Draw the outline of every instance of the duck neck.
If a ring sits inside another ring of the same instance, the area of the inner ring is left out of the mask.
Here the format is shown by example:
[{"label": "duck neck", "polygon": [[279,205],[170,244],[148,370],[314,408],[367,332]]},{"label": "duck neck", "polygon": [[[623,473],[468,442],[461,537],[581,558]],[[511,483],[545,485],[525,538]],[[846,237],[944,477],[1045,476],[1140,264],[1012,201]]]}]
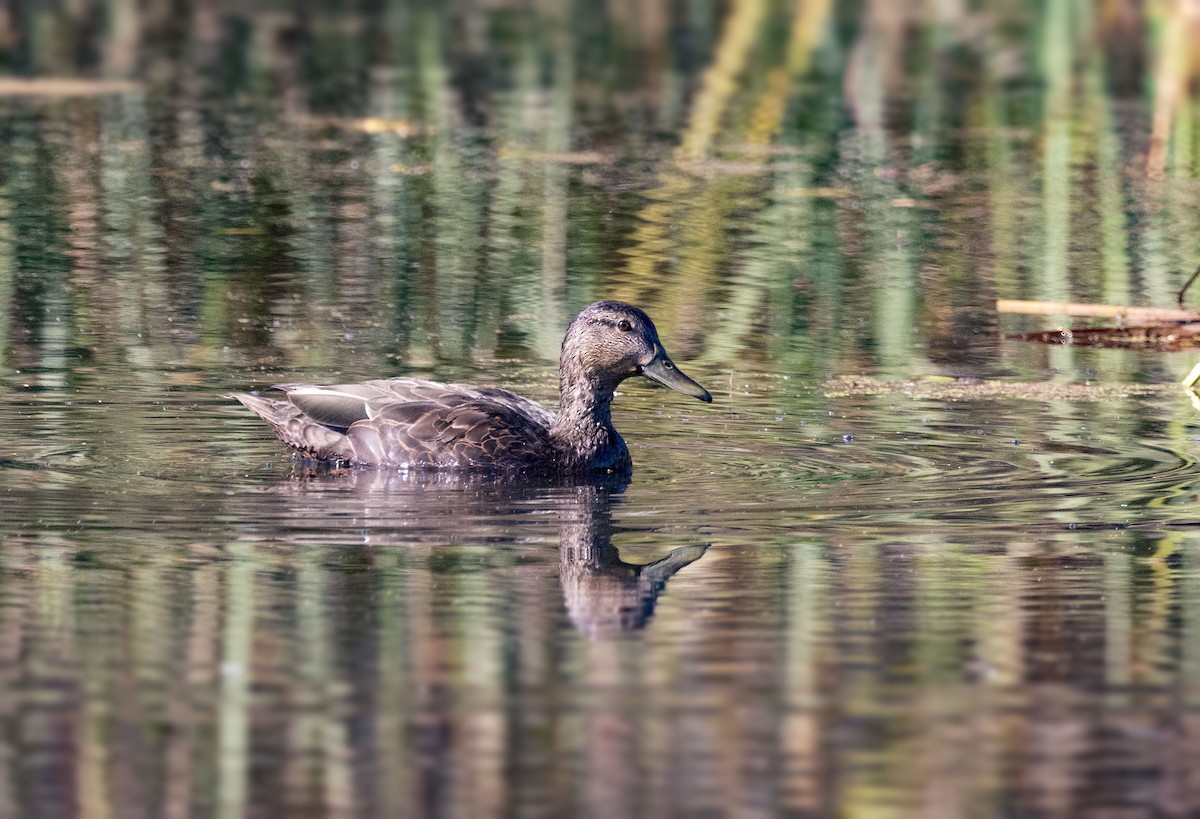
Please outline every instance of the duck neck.
[{"label": "duck neck", "polygon": [[596,469],[621,469],[629,464],[628,451],[624,442],[613,427],[611,419],[611,404],[615,384],[609,384],[600,378],[582,373],[564,361],[560,376],[560,407],[551,428],[551,434],[566,465],[573,468],[584,467]]}]

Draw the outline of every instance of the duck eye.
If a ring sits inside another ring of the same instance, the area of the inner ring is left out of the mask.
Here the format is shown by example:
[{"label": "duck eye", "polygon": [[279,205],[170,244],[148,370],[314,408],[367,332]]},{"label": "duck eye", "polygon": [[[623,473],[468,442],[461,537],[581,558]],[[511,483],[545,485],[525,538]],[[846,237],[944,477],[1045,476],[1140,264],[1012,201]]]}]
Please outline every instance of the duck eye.
[{"label": "duck eye", "polygon": [[629,332],[632,328],[632,327],[629,321],[622,318],[617,324],[618,329],[623,332]]}]

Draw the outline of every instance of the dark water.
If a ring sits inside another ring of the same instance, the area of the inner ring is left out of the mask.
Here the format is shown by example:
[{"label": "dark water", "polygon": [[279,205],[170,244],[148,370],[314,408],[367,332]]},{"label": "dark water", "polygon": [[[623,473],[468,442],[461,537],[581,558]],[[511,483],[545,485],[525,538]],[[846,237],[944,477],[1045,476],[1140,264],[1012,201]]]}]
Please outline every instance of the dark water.
[{"label": "dark water", "polygon": [[[1190,355],[1044,348],[1001,340],[1001,333],[1062,322],[995,315],[995,298],[1048,298],[1167,305],[1200,256],[1195,101],[1162,109],[1163,66],[1148,31],[1180,24],[1168,11],[1111,5],[1136,19],[1064,3],[925,11],[905,4],[614,3],[563,10],[496,4],[271,14],[203,4],[175,24],[165,12],[89,48],[87,20],[29,10],[0,22],[0,56],[16,75],[119,77],[73,88],[0,84],[0,816],[752,816],[1193,816],[1200,808],[1200,411],[1175,384],[1194,362]],[[715,394],[711,406],[631,380],[614,407],[636,464],[632,479],[571,483],[305,470],[228,393],[293,380],[332,382],[408,374],[505,386],[552,403],[559,341],[573,312],[601,297],[644,306],[680,364]],[[980,380],[1022,386],[1011,394],[970,394]],[[881,389],[838,386],[846,374],[888,380]]]}]

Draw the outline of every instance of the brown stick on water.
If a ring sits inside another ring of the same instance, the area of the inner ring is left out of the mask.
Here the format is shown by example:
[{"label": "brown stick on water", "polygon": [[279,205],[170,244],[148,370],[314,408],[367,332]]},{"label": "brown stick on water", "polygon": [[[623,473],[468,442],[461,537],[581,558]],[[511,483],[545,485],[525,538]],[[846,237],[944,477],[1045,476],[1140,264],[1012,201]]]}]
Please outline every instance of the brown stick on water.
[{"label": "brown stick on water", "polygon": [[1021,314],[1082,316],[1115,318],[1133,322],[1191,322],[1200,321],[1200,312],[1186,309],[1142,307],[1085,303],[1011,300],[996,300],[996,310],[1001,313],[1017,313]]},{"label": "brown stick on water", "polygon": [[25,78],[3,77],[0,81],[0,97],[27,97],[31,96],[54,97],[91,96],[128,93],[137,91],[142,87],[137,82],[122,80],[98,80],[71,78],[58,78],[52,77],[31,79]]}]

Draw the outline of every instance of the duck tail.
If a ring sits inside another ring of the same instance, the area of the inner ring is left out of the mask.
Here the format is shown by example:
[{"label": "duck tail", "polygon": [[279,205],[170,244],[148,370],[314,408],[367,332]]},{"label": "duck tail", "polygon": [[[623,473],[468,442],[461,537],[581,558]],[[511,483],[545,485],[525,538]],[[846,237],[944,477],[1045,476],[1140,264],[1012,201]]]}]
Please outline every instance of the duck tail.
[{"label": "duck tail", "polygon": [[302,457],[321,460],[354,461],[354,453],[347,438],[343,433],[309,419],[290,401],[270,399],[246,393],[236,393],[231,396],[265,421],[271,428],[278,439]]}]

